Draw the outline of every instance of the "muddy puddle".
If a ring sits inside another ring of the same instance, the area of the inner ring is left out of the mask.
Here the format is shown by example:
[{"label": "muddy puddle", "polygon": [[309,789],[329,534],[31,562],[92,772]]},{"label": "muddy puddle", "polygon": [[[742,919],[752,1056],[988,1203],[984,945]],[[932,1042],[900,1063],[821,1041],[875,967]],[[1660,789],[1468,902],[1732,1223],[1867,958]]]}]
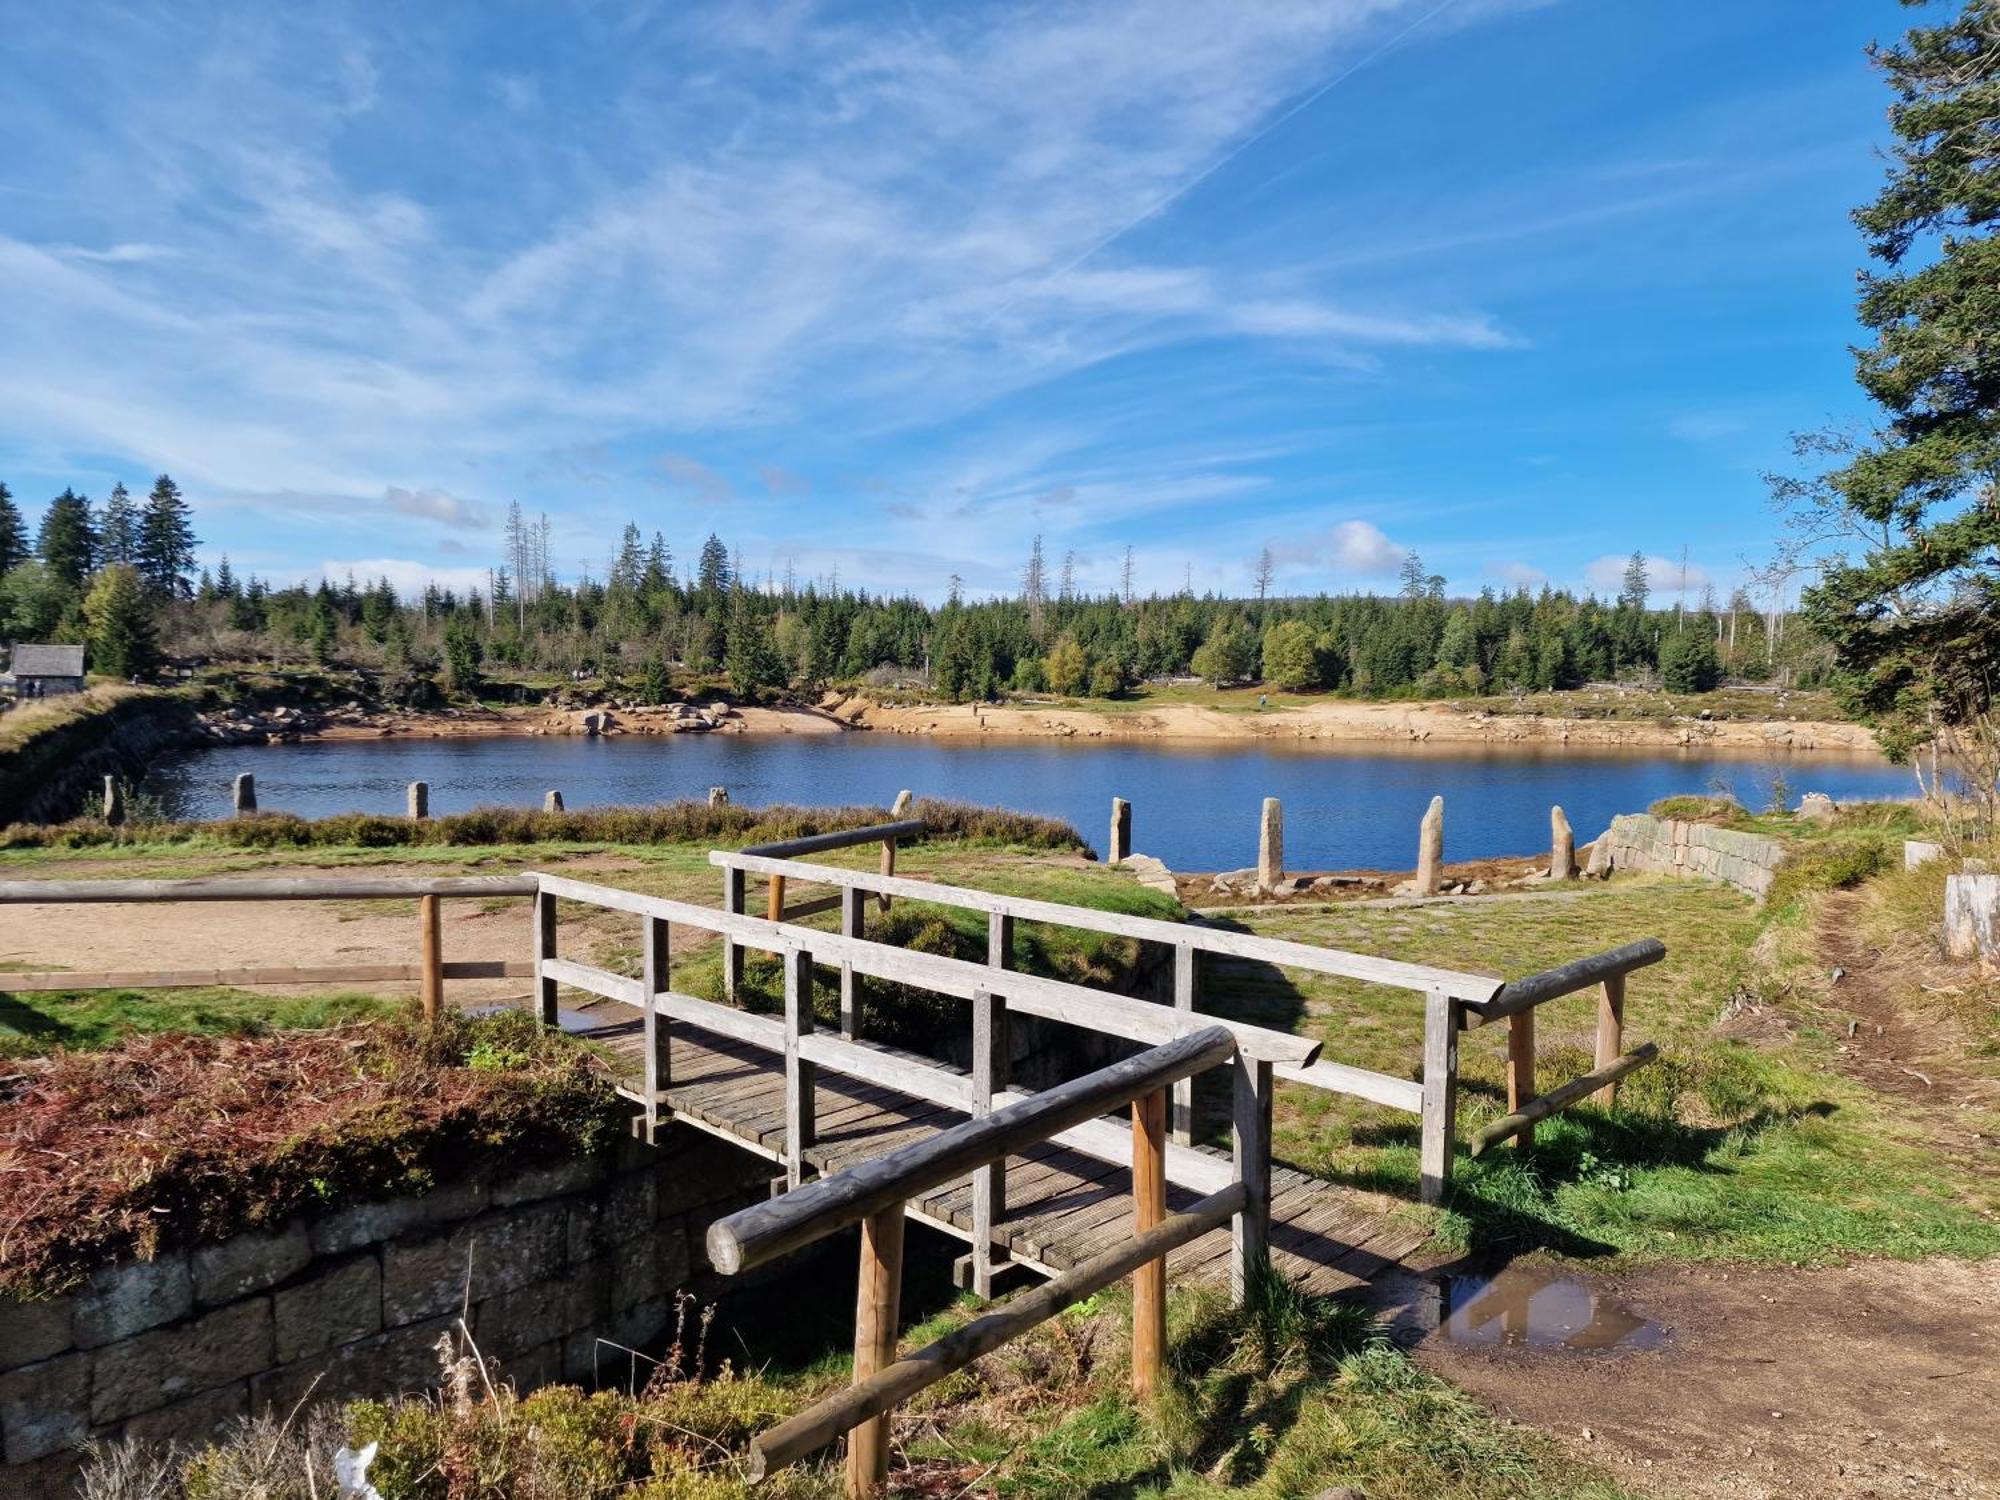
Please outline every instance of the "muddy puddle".
[{"label": "muddy puddle", "polygon": [[1492,1273],[1447,1275],[1438,1279],[1441,1302],[1431,1339],[1464,1345],[1562,1352],[1600,1352],[1656,1349],[1666,1342],[1667,1329],[1585,1283],[1547,1268],[1511,1266]]}]

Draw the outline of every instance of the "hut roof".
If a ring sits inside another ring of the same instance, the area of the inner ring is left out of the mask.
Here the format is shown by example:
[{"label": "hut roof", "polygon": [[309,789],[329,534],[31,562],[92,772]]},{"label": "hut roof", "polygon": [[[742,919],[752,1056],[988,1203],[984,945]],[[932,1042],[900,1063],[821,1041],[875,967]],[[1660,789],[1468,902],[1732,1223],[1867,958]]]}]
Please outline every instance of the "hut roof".
[{"label": "hut roof", "polygon": [[84,646],[69,644],[16,644],[12,649],[11,670],[15,678],[28,677],[77,678],[84,676]]}]

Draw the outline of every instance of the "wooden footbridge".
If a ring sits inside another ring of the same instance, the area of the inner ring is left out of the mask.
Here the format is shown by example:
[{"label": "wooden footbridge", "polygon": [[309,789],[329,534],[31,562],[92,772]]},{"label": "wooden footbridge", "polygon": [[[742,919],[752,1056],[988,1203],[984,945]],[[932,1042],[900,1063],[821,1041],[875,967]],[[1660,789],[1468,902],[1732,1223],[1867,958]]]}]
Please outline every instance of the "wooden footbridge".
[{"label": "wooden footbridge", "polygon": [[[886,1413],[910,1395],[1101,1287],[1131,1275],[1136,1293],[1134,1384],[1148,1392],[1159,1375],[1167,1277],[1223,1280],[1244,1300],[1270,1271],[1324,1294],[1357,1285],[1413,1252],[1425,1233],[1345,1188],[1272,1163],[1272,1102],[1278,1081],[1350,1095],[1420,1118],[1422,1199],[1442,1199],[1452,1163],[1460,1033],[1507,1019],[1509,1114],[1477,1134],[1472,1150],[1531,1137],[1535,1121],[1589,1095],[1609,1099],[1622,1075],[1654,1059],[1651,1046],[1622,1054],[1624,975],[1665,955],[1651,939],[1514,982],[1203,926],[1160,921],[910,879],[806,861],[813,853],[919,835],[921,823],[898,823],[710,857],[723,876],[720,909],[544,874],[494,879],[0,882],[0,903],[418,898],[421,940],[418,965],[151,975],[50,973],[0,976],[5,988],[48,989],[417,979],[431,1008],[450,977],[532,976],[539,1013],[605,1045],[650,1130],[671,1119],[723,1137],[783,1165],[780,1193],[713,1226],[708,1251],[717,1270],[731,1275],[859,1223],[863,1232],[855,1385],[755,1442],[753,1476],[793,1463],[849,1431],[849,1493],[877,1494],[886,1468]],[[1322,1059],[1320,1042],[1201,1012],[1202,956],[1219,955],[1416,991],[1425,997],[1420,1070],[1408,1079]],[[1011,1263],[1052,1277],[918,1354],[897,1359],[897,1285],[906,1218],[969,1242],[968,1283],[984,1296]],[[1013,970],[1016,922],[1056,925],[1164,945],[1174,956],[1173,1004],[1158,1004]],[[895,983],[964,1002],[971,1030],[971,1067],[963,1070],[859,1034],[858,981]],[[1034,1094],[1007,1087],[1009,1017],[1027,1016],[1099,1033],[1136,1050],[1122,1061]],[[446,963],[440,942],[439,900],[471,896],[532,899],[533,959]],[[1546,1094],[1535,1095],[1533,1021],[1539,1004],[1593,985],[1601,988],[1596,1068]],[[989,937],[986,963],[913,952],[867,937],[866,909],[901,899],[984,913]],[[559,940],[564,903],[637,918],[641,957],[636,977],[562,956]],[[724,946],[724,1002],[676,991],[670,958],[674,926],[714,935]],[[1232,1104],[1228,1153],[1194,1145],[1190,1080],[1213,1068],[1228,1069]],[[784,975],[781,1015],[740,1006],[745,951],[776,954]],[[837,987],[837,1028],[815,1025],[815,988]],[[787,909],[786,888],[802,884],[832,887],[834,897]],[[747,881],[768,882],[767,916],[746,912]],[[800,914],[838,909],[837,931],[800,925]],[[565,988],[592,998],[567,1014],[558,1005]],[[1130,1128],[1104,1116],[1130,1107]]]}]

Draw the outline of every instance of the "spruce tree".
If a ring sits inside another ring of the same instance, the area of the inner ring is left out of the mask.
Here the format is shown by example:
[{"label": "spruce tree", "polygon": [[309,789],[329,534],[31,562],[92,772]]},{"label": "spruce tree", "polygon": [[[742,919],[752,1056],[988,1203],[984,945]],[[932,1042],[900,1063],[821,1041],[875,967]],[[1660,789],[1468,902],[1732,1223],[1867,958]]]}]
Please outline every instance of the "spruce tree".
[{"label": "spruce tree", "polygon": [[122,481],[113,486],[106,501],[98,527],[100,564],[136,563],[138,559],[140,514]]},{"label": "spruce tree", "polygon": [[1837,441],[1806,445],[1839,453],[1843,464],[1817,481],[1777,481],[1779,497],[1796,504],[1808,527],[1841,549],[1802,598],[1808,624],[1833,644],[1851,705],[1876,721],[1885,750],[1902,757],[1928,739],[1959,758],[1992,817],[2000,768],[2000,726],[1994,720],[2000,677],[2000,286],[2000,0],[1967,0],[1950,21],[1911,29],[1900,43],[1871,52],[1893,93],[1888,179],[1877,199],[1854,215],[1880,268],[1862,275],[1858,318],[1874,339],[1856,350],[1857,377],[1884,417],[1866,439],[1845,449]]},{"label": "spruce tree", "polygon": [[50,503],[42,519],[37,538],[36,552],[51,572],[65,587],[79,591],[94,568],[96,559],[96,539],[87,499],[67,488]]},{"label": "spruce tree", "polygon": [[0,482],[0,575],[5,573],[27,559],[30,553],[26,528],[22,515],[6,485]]},{"label": "spruce tree", "polygon": [[114,564],[101,571],[84,603],[84,613],[89,632],[88,647],[92,670],[118,679],[139,676],[151,671],[158,657],[144,586],[137,572],[129,564]]},{"label": "spruce tree", "polygon": [[189,509],[172,479],[163,473],[157,477],[140,519],[137,554],[134,561],[150,593],[160,598],[186,598],[190,593],[188,575],[193,568],[196,539],[191,526]]},{"label": "spruce tree", "polygon": [[717,535],[711,533],[701,547],[698,559],[696,581],[697,589],[705,596],[717,596],[729,589],[732,578],[728,551]]}]

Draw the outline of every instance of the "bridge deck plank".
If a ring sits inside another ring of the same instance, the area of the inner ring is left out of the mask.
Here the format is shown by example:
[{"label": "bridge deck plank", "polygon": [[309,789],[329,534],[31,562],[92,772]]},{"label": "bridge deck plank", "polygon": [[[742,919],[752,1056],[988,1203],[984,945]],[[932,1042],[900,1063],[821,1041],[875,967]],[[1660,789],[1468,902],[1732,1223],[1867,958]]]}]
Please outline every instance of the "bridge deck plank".
[{"label": "bridge deck plank", "polygon": [[[1050,1271],[1066,1270],[1130,1237],[1132,1210],[1128,1169],[1052,1142],[1009,1161],[1006,1211],[999,1225],[1003,1241],[1015,1258]],[[1289,1168],[1276,1167],[1272,1175],[1272,1250],[1276,1269],[1314,1293],[1330,1294],[1357,1287],[1419,1248],[1427,1232],[1389,1218],[1359,1194]],[[665,1107],[776,1161],[784,1151],[784,1073],[780,1055],[675,1021],[670,1034],[670,1078]],[[816,1095],[816,1142],[804,1152],[808,1166],[822,1175],[928,1136],[965,1119],[963,1112],[822,1069]],[[581,1007],[579,1034],[603,1047],[627,1092],[635,1092],[642,1063],[643,1029],[631,1008],[609,1001]],[[1168,1260],[1175,1279],[1227,1281],[1231,1237],[1219,1230],[1176,1250]],[[972,1230],[970,1178],[962,1178],[926,1194],[911,1210],[969,1240]],[[1175,1185],[1169,1189],[1169,1209],[1182,1208],[1200,1195]]]}]

